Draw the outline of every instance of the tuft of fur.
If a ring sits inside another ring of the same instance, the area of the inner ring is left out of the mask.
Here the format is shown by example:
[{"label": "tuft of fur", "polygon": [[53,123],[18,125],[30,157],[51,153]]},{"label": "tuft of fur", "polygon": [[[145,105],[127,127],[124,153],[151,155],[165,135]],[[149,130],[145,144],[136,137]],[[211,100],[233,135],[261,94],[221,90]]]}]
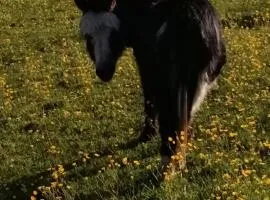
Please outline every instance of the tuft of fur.
[{"label": "tuft of fur", "polygon": [[112,13],[106,12],[102,12],[98,13],[94,12],[87,12],[81,17],[80,26],[80,30],[83,37],[89,36],[90,34],[90,37],[93,33],[103,29],[103,28],[107,28],[117,30],[119,30],[120,26],[120,22],[118,18]]},{"label": "tuft of fur", "polygon": [[192,104],[191,115],[191,119],[193,118],[196,113],[199,109],[203,101],[207,95],[207,94],[211,89],[213,86],[217,84],[217,80],[216,80],[209,82],[208,80],[208,76],[206,72],[203,74],[203,78],[200,79],[199,82],[197,90],[195,94],[194,99]]}]

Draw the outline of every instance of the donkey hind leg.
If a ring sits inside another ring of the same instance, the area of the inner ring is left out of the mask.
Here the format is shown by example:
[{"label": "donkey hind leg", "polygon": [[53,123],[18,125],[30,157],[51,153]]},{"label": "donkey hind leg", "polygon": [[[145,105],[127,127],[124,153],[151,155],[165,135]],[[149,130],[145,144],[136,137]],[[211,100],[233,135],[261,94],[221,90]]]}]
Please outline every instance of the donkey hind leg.
[{"label": "donkey hind leg", "polygon": [[187,137],[186,135],[187,127],[190,123],[192,106],[198,85],[198,78],[193,78],[186,84],[180,83],[175,89],[171,90],[171,94],[166,96],[168,98],[163,97],[162,102],[159,119],[160,127],[160,132],[162,141],[161,150],[161,163],[164,173],[162,178],[168,179],[177,172],[185,168],[186,145],[187,141],[185,141]]},{"label": "donkey hind leg", "polygon": [[[208,82],[209,80],[206,73],[202,73],[198,78],[191,78],[188,83],[179,87],[178,96],[179,110],[178,113],[180,113],[179,122],[179,129],[177,133],[175,141],[174,152],[170,159],[168,167],[171,174],[172,175],[184,168],[185,168],[186,162],[187,143],[188,135],[187,136],[188,126],[191,124],[192,118],[202,102],[211,88],[215,81]],[[166,160],[168,161],[168,157]]]}]

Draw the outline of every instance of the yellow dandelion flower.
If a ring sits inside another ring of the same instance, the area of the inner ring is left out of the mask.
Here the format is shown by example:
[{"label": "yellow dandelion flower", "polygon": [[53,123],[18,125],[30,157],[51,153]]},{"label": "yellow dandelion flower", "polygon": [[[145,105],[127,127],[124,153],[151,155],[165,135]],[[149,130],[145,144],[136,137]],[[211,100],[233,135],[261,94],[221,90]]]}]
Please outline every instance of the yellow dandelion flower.
[{"label": "yellow dandelion flower", "polygon": [[266,185],[270,186],[270,178],[266,178],[262,180],[263,184]]},{"label": "yellow dandelion flower", "polygon": [[176,155],[172,155],[171,158],[172,160],[176,160],[177,155],[176,157]]},{"label": "yellow dandelion flower", "polygon": [[140,165],[140,162],[136,160],[135,160],[132,162],[136,165]]},{"label": "yellow dandelion flower", "polygon": [[111,163],[115,163],[115,160],[111,159],[110,162]]},{"label": "yellow dandelion flower", "polygon": [[236,137],[238,134],[236,133],[229,133],[229,137],[232,138]]},{"label": "yellow dandelion flower", "polygon": [[96,157],[100,157],[100,154],[96,153],[93,155]]},{"label": "yellow dandelion flower", "polygon": [[199,158],[202,159],[206,159],[208,157],[204,154],[202,153],[199,153]]},{"label": "yellow dandelion flower", "polygon": [[236,192],[232,192],[233,197],[234,196],[237,196],[239,194]]},{"label": "yellow dandelion flower", "polygon": [[239,127],[243,128],[247,128],[249,126],[245,124],[244,124]]},{"label": "yellow dandelion flower", "polygon": [[218,129],[215,127],[216,128],[212,128],[211,131],[213,132],[217,132]]},{"label": "yellow dandelion flower", "polygon": [[66,118],[70,116],[70,112],[64,110],[63,112],[64,114],[65,119]]},{"label": "yellow dandelion flower", "polygon": [[252,171],[253,170],[242,170],[241,172],[243,176],[247,177],[247,176],[251,175]]},{"label": "yellow dandelion flower", "polygon": [[128,158],[126,157],[122,159],[122,163],[125,165],[129,164],[128,163]]},{"label": "yellow dandelion flower", "polygon": [[82,112],[80,111],[76,111],[73,113],[77,116],[81,116],[82,114]]},{"label": "yellow dandelion flower", "polygon": [[256,121],[251,121],[250,120],[249,125],[253,126],[251,125],[256,125]]},{"label": "yellow dandelion flower", "polygon": [[84,153],[84,157],[87,159],[91,159],[90,158],[88,153]]},{"label": "yellow dandelion flower", "polygon": [[56,188],[57,186],[57,182],[51,182],[51,188]]},{"label": "yellow dandelion flower", "polygon": [[63,183],[58,183],[57,187],[58,186],[59,187],[63,187]]},{"label": "yellow dandelion flower", "polygon": [[58,165],[58,172],[62,174],[64,173],[64,169],[63,165]]},{"label": "yellow dandelion flower", "polygon": [[51,174],[53,175],[51,175],[54,180],[57,180],[59,177],[57,172],[56,171]]},{"label": "yellow dandelion flower", "polygon": [[184,141],[185,140],[185,136],[181,135],[180,139],[182,140],[180,141]]},{"label": "yellow dandelion flower", "polygon": [[32,195],[30,198],[30,200],[36,200],[36,197]]},{"label": "yellow dandelion flower", "polygon": [[230,179],[232,177],[227,173],[226,172],[223,176],[223,179]]},{"label": "yellow dandelion flower", "polygon": [[38,189],[39,191],[43,190],[45,186],[39,186]]},{"label": "yellow dandelion flower", "polygon": [[267,178],[267,175],[263,175],[262,178],[263,179]]},{"label": "yellow dandelion flower", "polygon": [[240,169],[236,168],[232,171],[237,172],[239,172],[239,170]]},{"label": "yellow dandelion flower", "polygon": [[265,147],[270,149],[270,143],[263,143],[264,147]]}]

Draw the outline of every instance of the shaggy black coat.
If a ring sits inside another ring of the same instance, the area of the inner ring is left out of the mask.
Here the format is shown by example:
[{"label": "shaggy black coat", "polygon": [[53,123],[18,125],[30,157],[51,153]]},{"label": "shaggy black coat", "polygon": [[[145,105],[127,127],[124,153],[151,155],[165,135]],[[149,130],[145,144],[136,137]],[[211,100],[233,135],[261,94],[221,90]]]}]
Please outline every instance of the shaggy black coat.
[{"label": "shaggy black coat", "polygon": [[[144,94],[145,104],[145,128],[141,136],[141,140],[147,140],[155,131],[156,119],[159,125],[159,132],[162,138],[161,153],[164,163],[169,162],[171,156],[176,153],[176,145],[168,141],[169,137],[177,141],[177,134],[184,129],[185,123],[185,118],[190,123],[191,119],[213,82],[217,79],[226,60],[226,54],[224,42],[221,34],[222,29],[215,10],[208,0],[161,0],[157,1],[145,0],[117,0],[117,5],[112,12],[108,11],[112,2],[108,0],[106,6],[95,8],[90,3],[94,0],[75,0],[79,8],[85,12],[80,24],[84,24],[89,21],[87,25],[81,25],[81,30],[86,38],[88,51],[92,59],[96,61],[97,74],[102,80],[109,81],[113,76],[116,62],[125,46],[132,46],[139,68],[140,76]],[[97,57],[103,61],[101,66]],[[185,107],[187,107],[187,116],[185,116]],[[103,73],[99,72],[100,68]]]}]

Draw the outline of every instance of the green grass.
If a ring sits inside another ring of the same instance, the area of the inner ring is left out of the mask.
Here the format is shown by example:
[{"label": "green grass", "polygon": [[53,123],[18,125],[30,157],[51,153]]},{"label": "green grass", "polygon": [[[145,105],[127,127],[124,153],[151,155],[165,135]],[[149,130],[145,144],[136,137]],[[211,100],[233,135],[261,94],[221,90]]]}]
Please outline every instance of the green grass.
[{"label": "green grass", "polygon": [[[135,138],[139,135],[143,120],[143,101],[137,69],[131,50],[126,51],[118,64],[116,75],[110,84],[103,84],[96,76],[80,39],[78,26],[80,14],[71,1],[35,0],[16,0],[0,2],[0,114],[0,200],[21,199],[40,198],[41,191],[46,199],[54,199],[58,196],[64,199],[162,199],[270,199],[270,193],[270,56],[269,1],[243,1],[239,0],[229,1],[214,1],[222,18],[257,13],[263,18],[263,23],[251,29],[236,27],[224,30],[228,51],[228,61],[219,80],[219,88],[212,91],[199,112],[193,125],[196,137],[191,141],[188,157],[188,171],[168,183],[157,182],[157,169],[159,162],[159,136],[145,144],[136,144]],[[38,195],[33,195],[33,191],[37,191]]]}]

